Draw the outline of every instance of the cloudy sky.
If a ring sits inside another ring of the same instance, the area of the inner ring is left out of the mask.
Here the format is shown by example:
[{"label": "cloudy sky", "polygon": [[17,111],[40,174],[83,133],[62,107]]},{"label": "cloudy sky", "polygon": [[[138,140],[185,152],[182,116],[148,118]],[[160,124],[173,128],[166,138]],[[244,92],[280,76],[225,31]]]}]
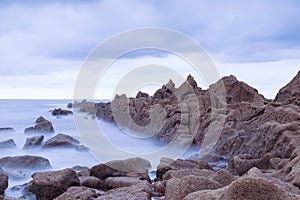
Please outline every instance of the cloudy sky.
[{"label": "cloudy sky", "polygon": [[[72,99],[76,78],[85,59],[94,48],[108,38],[121,32],[143,27],[156,27],[172,29],[180,32],[193,39],[203,47],[215,63],[221,76],[230,74],[234,74],[239,79],[252,85],[268,98],[273,98],[279,88],[288,82],[297,72],[300,68],[300,11],[300,3],[296,0],[281,1],[277,0],[245,1],[230,0],[226,1],[211,0],[159,1],[128,0],[100,1],[71,1],[63,0],[45,1],[31,0],[17,1],[2,0],[0,6],[0,98],[49,98]],[[139,60],[139,64],[154,55],[127,56],[117,64],[114,71],[107,75],[108,79],[112,82],[118,82],[118,71],[126,70],[126,63]],[[156,61],[160,59],[169,62],[169,67],[173,67],[185,75],[191,73],[190,69],[178,66],[180,62],[175,63],[172,55],[159,57],[155,57]],[[101,97],[110,98],[109,91],[113,90],[114,84],[106,84]]]}]

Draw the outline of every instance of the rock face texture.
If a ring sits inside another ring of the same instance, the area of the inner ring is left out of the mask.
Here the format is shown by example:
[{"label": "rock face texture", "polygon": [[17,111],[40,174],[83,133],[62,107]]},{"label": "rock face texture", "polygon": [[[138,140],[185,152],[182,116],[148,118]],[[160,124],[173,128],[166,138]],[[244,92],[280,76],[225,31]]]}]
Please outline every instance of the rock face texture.
[{"label": "rock face texture", "polygon": [[8,187],[8,177],[2,169],[0,167],[0,195],[3,195],[5,191]]},{"label": "rock face texture", "polygon": [[[141,92],[134,98],[128,98],[124,95],[117,95],[110,103],[91,103],[86,101],[74,104],[74,108],[95,115],[99,118],[115,123],[123,128],[138,132],[142,135],[151,136],[159,140],[167,142],[173,142],[178,145],[188,145],[192,142],[201,146],[214,138],[214,127],[220,127],[220,134],[215,143],[211,142],[213,153],[227,160],[228,164],[226,171],[222,170],[214,172],[209,162],[192,160],[175,160],[163,159],[156,172],[157,180],[154,187],[156,192],[168,199],[274,199],[300,199],[300,75],[300,71],[292,81],[280,90],[274,100],[269,100],[263,97],[258,91],[247,84],[238,80],[233,75],[224,77],[206,90],[199,87],[192,76],[188,76],[185,82],[177,88],[171,80],[151,96]],[[108,171],[112,169],[101,166],[101,170],[90,170],[93,174],[102,180],[112,175],[117,176],[124,176],[118,171]],[[225,96],[220,95],[222,87],[225,92]],[[255,175],[254,171],[260,175]]]},{"label": "rock face texture", "polygon": [[73,148],[79,145],[80,142],[76,139],[70,136],[65,134],[60,133],[55,136],[47,141],[46,142],[43,146],[43,148],[47,148],[64,147]]},{"label": "rock face texture", "polygon": [[34,148],[40,145],[43,140],[44,140],[44,136],[42,135],[40,136],[36,136],[29,138],[27,138],[25,143],[23,147],[23,149],[29,149]]},{"label": "rock face texture", "polygon": [[6,157],[0,158],[0,167],[4,169],[6,168],[19,169],[47,169],[51,167],[49,160],[45,158],[36,156],[25,155],[25,156]]},{"label": "rock face texture", "polygon": [[26,128],[24,132],[27,133],[54,133],[54,129],[52,123],[44,118],[45,117],[40,116],[36,121],[36,125],[28,128]]},{"label": "rock face texture", "polygon": [[[80,182],[76,172],[71,169],[64,169],[64,170],[45,172],[36,173],[32,175],[33,180],[32,181],[29,187],[29,191],[35,194],[37,199],[38,200],[54,199],[55,198],[67,191],[68,188],[72,186],[79,186]],[[71,191],[69,191],[70,194],[74,193]],[[58,198],[61,199],[63,198]]]}]

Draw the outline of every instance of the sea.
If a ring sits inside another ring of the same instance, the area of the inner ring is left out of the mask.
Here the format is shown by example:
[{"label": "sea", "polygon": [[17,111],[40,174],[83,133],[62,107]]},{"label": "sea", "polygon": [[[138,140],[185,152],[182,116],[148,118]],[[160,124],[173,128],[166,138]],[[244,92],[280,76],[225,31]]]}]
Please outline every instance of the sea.
[{"label": "sea", "polygon": [[[56,108],[68,109],[65,107],[73,100],[1,100],[0,101],[0,127],[12,127],[16,132],[0,132],[0,142],[9,139],[13,139],[17,146],[17,148],[0,149],[0,158],[10,156],[29,155],[40,156],[46,158],[50,161],[52,168],[51,170],[58,170],[67,168],[71,168],[74,166],[83,166],[90,167],[103,162],[101,159],[90,151],[80,151],[70,148],[61,148],[45,149],[40,146],[36,148],[28,150],[23,150],[22,148],[25,143],[26,138],[41,134],[24,133],[25,128],[35,125],[35,120],[40,116],[42,116],[54,124],[55,133],[44,133],[44,142],[59,133],[63,133],[71,136],[80,141],[84,145],[88,147],[81,139],[74,119],[74,115],[62,116],[57,117],[52,115],[51,111]],[[100,125],[102,130],[114,146],[126,152],[152,152],[163,148],[166,144],[163,143],[151,138],[146,140],[142,138],[134,137],[125,133],[117,126],[115,124],[96,119],[85,114],[81,114],[84,120],[96,120]],[[22,191],[15,189],[24,184],[30,182],[32,171],[30,172],[19,172],[21,176],[14,178],[9,178],[9,186],[5,193],[5,196],[17,198],[23,196]],[[199,148],[195,146],[192,146],[179,157],[183,158],[187,158],[196,154],[199,152]],[[153,168],[148,172],[151,178],[155,178],[155,171],[156,166],[152,166]],[[105,154],[109,156],[110,151],[106,151]],[[101,149],[101,140],[99,145]],[[164,155],[159,156],[164,157]]]}]

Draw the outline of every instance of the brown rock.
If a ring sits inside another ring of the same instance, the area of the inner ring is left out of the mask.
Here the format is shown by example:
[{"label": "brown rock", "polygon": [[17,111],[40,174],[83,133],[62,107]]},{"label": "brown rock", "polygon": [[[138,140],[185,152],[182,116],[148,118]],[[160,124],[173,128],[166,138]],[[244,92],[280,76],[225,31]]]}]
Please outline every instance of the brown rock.
[{"label": "brown rock", "polygon": [[113,189],[123,187],[128,187],[136,184],[140,182],[141,180],[139,178],[133,177],[109,177],[105,179],[105,187],[108,189]]},{"label": "brown rock", "polygon": [[300,87],[299,89],[300,81],[300,70],[297,75],[285,86],[279,90],[278,94],[276,96],[274,101],[283,102],[284,102],[291,98],[295,97],[299,98],[300,96]]},{"label": "brown rock", "polygon": [[60,108],[59,109],[55,109],[52,111],[52,115],[56,116],[65,115],[73,114],[73,112],[69,110],[64,110]]},{"label": "brown rock", "polygon": [[25,156],[6,157],[1,158],[0,161],[0,167],[4,168],[21,169],[47,169],[51,167],[49,160],[45,158],[36,156],[25,155]]},{"label": "brown rock", "polygon": [[54,129],[52,123],[44,118],[45,117],[40,116],[36,121],[36,125],[32,127],[26,128],[24,132],[27,133],[53,133],[54,131]]},{"label": "brown rock", "polygon": [[105,189],[105,187],[104,180],[101,180],[95,177],[91,176],[81,176],[83,177],[79,177],[80,182],[80,186],[83,186],[91,188],[100,189]]},{"label": "brown rock", "polygon": [[75,171],[71,169],[63,169],[65,170],[54,171],[44,172],[34,173],[32,176],[33,179],[29,187],[29,191],[35,194],[38,200],[54,199],[66,191],[69,187],[74,186],[79,186],[80,182],[78,177]]},{"label": "brown rock", "polygon": [[60,133],[55,136],[47,141],[43,146],[43,148],[49,148],[60,147],[64,147],[73,148],[77,146],[80,142],[76,139],[68,135],[67,135]]},{"label": "brown rock", "polygon": [[34,148],[40,145],[44,138],[44,136],[42,135],[40,136],[36,136],[29,138],[27,138],[25,143],[23,147],[23,149],[27,149]]},{"label": "brown rock", "polygon": [[0,167],[0,195],[4,195],[5,190],[8,188],[8,177],[2,169]]},{"label": "brown rock", "polygon": [[84,200],[88,200],[93,197],[98,197],[98,196],[95,191],[95,190],[85,187],[81,186],[74,186],[69,188],[68,187],[67,191],[62,194],[54,199],[55,200],[73,200],[77,199]]}]

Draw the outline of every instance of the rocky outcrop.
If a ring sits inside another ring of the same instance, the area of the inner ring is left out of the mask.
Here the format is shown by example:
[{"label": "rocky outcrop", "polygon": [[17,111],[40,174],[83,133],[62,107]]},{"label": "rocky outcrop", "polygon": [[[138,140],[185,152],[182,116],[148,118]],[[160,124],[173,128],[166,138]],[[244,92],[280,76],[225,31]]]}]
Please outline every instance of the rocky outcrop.
[{"label": "rocky outcrop", "polygon": [[5,191],[8,187],[8,177],[2,169],[0,167],[0,195],[3,195]]},{"label": "rocky outcrop", "polygon": [[60,133],[55,136],[44,143],[43,148],[54,148],[61,147],[70,148],[74,148],[80,144],[80,142],[76,139],[70,136],[65,134]]},{"label": "rocky outcrop", "polygon": [[60,108],[56,109],[55,108],[52,112],[52,115],[55,116],[68,115],[73,114],[73,112],[69,110],[64,110]]},{"label": "rocky outcrop", "polygon": [[3,148],[16,148],[17,147],[13,139],[7,139],[9,140],[1,141],[0,144],[0,149]]},{"label": "rocky outcrop", "polygon": [[28,138],[27,138],[25,143],[23,147],[23,149],[29,149],[34,148],[40,145],[44,139],[44,136],[42,135],[40,136],[36,136]]},{"label": "rocky outcrop", "polygon": [[295,99],[300,98],[300,87],[299,89],[300,81],[300,70],[297,75],[285,86],[279,90],[278,94],[276,96],[274,101],[279,102],[293,102]]},{"label": "rocky outcrop", "polygon": [[[29,187],[29,191],[35,194],[37,199],[38,200],[47,200],[47,199],[51,200],[57,197],[67,191],[69,187],[75,186],[79,186],[80,182],[78,177],[75,171],[71,169],[64,169],[64,170],[45,172],[34,173],[32,176],[33,179]],[[73,188],[66,196],[72,195],[74,191],[73,192]],[[77,191],[78,193],[78,190],[74,190]]]},{"label": "rocky outcrop", "polygon": [[54,133],[54,129],[52,123],[44,118],[45,117],[40,116],[36,121],[36,125],[28,128],[26,128],[24,132],[27,133]]}]

